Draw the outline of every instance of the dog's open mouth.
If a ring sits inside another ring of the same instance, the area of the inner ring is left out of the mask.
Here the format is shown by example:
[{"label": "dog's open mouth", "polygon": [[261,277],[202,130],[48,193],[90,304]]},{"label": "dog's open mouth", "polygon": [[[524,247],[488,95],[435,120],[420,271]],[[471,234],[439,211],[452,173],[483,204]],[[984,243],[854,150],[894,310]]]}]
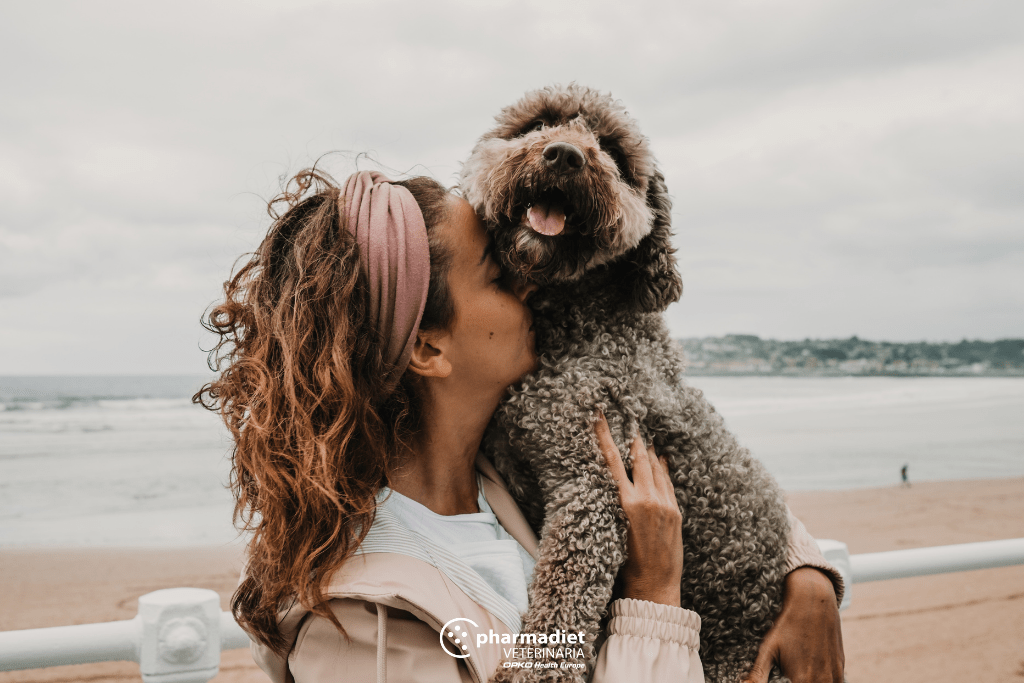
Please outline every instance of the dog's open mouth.
[{"label": "dog's open mouth", "polygon": [[561,234],[566,228],[567,218],[572,212],[572,207],[565,193],[557,188],[551,188],[540,193],[533,202],[527,204],[526,218],[531,228],[537,233],[547,236],[553,236]]}]

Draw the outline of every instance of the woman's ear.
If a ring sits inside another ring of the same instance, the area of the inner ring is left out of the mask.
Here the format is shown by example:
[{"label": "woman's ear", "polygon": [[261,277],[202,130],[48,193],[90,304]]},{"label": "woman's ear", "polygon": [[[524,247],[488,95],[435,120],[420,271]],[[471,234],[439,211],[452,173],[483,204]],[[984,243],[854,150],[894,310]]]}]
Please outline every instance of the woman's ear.
[{"label": "woman's ear", "polygon": [[652,230],[637,246],[619,261],[621,270],[616,274],[629,290],[630,303],[635,309],[647,312],[660,312],[679,299],[682,293],[682,281],[677,269],[671,238],[671,201],[661,171],[655,170],[648,184],[647,203],[654,215]]},{"label": "woman's ear", "polygon": [[446,378],[452,373],[452,366],[446,352],[449,347],[450,334],[433,330],[419,330],[414,344],[408,368],[413,372],[424,377]]}]

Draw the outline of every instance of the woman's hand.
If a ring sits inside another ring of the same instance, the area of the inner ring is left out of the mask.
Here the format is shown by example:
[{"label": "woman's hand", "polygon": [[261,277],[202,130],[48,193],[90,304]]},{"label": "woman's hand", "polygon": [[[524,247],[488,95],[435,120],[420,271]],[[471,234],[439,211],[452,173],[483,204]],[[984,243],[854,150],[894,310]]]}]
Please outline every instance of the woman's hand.
[{"label": "woman's hand", "polygon": [[599,413],[595,429],[601,451],[618,486],[622,506],[630,525],[627,537],[627,561],[623,568],[624,597],[680,607],[680,586],[683,568],[682,519],[665,459],[657,457],[652,447],[646,448],[638,436],[631,445],[633,482],[628,478],[619,452],[611,436],[609,427],[604,415]]},{"label": "woman's hand", "polygon": [[767,683],[773,663],[778,663],[785,675],[794,683],[843,683],[845,659],[843,649],[840,618],[834,589],[830,580],[820,571],[811,567],[801,567],[789,573],[785,581],[783,604],[779,616],[761,644],[754,666],[747,678],[747,683]]}]

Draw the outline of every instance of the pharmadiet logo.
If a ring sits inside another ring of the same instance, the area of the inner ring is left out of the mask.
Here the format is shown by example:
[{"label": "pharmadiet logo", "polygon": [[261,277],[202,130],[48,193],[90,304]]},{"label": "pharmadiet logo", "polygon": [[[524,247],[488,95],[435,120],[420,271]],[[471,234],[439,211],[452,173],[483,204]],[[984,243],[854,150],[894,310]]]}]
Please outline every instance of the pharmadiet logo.
[{"label": "pharmadiet logo", "polygon": [[[477,624],[470,619],[466,618],[453,618],[443,625],[440,635],[440,641],[442,649],[450,656],[457,658],[467,658],[471,655],[468,651],[469,634],[468,630],[463,624],[458,622],[466,622],[474,627],[479,628]],[[445,640],[446,635],[450,638],[454,639],[454,646],[460,648],[460,652],[452,652]]]},{"label": "pharmadiet logo", "polygon": [[[441,648],[452,658],[469,658],[468,646],[471,637],[475,637],[477,648],[489,644],[501,646],[509,644],[513,647],[502,647],[503,658],[516,661],[504,661],[502,666],[506,668],[584,668],[584,662],[556,661],[550,660],[582,659],[584,655],[582,646],[586,641],[584,632],[569,632],[556,629],[552,634],[536,633],[496,633],[491,629],[486,633],[472,631],[466,623],[479,630],[479,625],[467,618],[455,618],[445,623],[440,633]],[[446,637],[454,642],[447,644]],[[449,647],[457,648],[454,653]],[[545,661],[532,661],[538,658]]]}]

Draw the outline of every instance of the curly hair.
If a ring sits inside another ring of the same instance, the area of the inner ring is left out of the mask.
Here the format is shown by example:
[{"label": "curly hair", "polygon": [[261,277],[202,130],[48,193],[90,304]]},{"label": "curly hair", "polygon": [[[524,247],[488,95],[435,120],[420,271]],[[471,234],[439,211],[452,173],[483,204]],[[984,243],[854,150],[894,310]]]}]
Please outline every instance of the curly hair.
[{"label": "curly hair", "polygon": [[[354,552],[370,528],[376,508],[375,496],[386,483],[420,423],[416,376],[407,371],[393,390],[385,384],[384,340],[368,321],[368,284],[359,264],[357,243],[345,226],[338,184],[322,171],[307,169],[297,174],[267,207],[273,221],[265,238],[245,264],[224,285],[224,301],[212,308],[202,325],[220,338],[209,354],[209,366],[220,375],[197,392],[192,401],[220,413],[234,440],[230,486],[235,498],[234,522],[241,530],[250,531],[246,576],[233,595],[231,606],[236,620],[269,648],[283,654],[287,646],[278,626],[278,612],[284,601],[293,598],[345,631],[326,605],[324,587],[332,572]],[[427,227],[431,266],[429,291],[420,329],[450,329],[455,310],[446,281],[452,257],[434,230],[447,217],[449,192],[434,179],[419,177],[395,183],[408,188],[420,207]]]}]

